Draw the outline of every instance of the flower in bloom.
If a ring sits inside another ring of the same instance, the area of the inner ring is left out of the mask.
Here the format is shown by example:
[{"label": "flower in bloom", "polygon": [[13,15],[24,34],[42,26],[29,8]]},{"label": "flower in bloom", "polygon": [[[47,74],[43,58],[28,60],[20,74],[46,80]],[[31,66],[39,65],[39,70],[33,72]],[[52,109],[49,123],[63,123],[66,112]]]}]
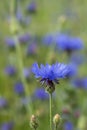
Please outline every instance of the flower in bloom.
[{"label": "flower in bloom", "polygon": [[15,67],[11,65],[10,65],[6,67],[4,71],[5,73],[6,74],[10,76],[14,76],[16,73],[17,72]]},{"label": "flower in bloom", "polygon": [[32,55],[37,53],[37,44],[35,43],[33,43],[29,45],[27,49],[26,54],[28,55],[32,54]]},{"label": "flower in bloom", "polygon": [[23,94],[24,92],[24,87],[22,83],[21,82],[17,82],[14,86],[14,89],[15,93],[19,94]]},{"label": "flower in bloom", "polygon": [[73,85],[77,88],[79,88],[87,90],[87,78],[78,78],[73,81]]},{"label": "flower in bloom", "polygon": [[73,126],[72,122],[68,121],[69,122],[65,122],[64,126],[64,130],[74,130],[74,126]]},{"label": "flower in bloom", "polygon": [[46,87],[49,86],[51,88],[55,89],[55,87],[54,83],[58,83],[57,84],[59,83],[59,79],[64,78],[70,70],[69,69],[68,65],[67,65],[60,63],[56,63],[52,65],[46,64],[45,67],[42,63],[40,66],[40,69],[37,63],[34,63],[32,68],[32,72],[34,73],[36,78],[40,78],[40,81],[41,83],[46,85]]},{"label": "flower in bloom", "polygon": [[39,88],[35,90],[34,95],[35,99],[39,99],[43,100],[48,99],[48,94],[46,93],[45,92],[43,88]]},{"label": "flower in bloom", "polygon": [[27,10],[29,13],[36,13],[37,9],[37,6],[35,2],[32,2],[28,5]]},{"label": "flower in bloom", "polygon": [[19,42],[21,43],[25,43],[29,42],[30,38],[30,36],[27,32],[26,34],[19,36]]},{"label": "flower in bloom", "polygon": [[63,51],[65,51],[69,53],[71,53],[73,51],[79,50],[83,48],[83,41],[78,37],[73,37],[65,34],[62,34],[58,35],[56,39],[56,43],[59,49]]},{"label": "flower in bloom", "polygon": [[78,70],[76,65],[72,63],[69,64],[69,68],[70,72],[69,70],[66,76],[68,78],[70,78],[76,75],[77,74],[77,70]]},{"label": "flower in bloom", "polygon": [[8,102],[7,101],[4,97],[0,97],[0,108],[4,108],[8,106]]},{"label": "flower in bloom", "polygon": [[45,36],[44,36],[42,40],[42,43],[46,45],[50,45],[54,43],[54,39],[53,35],[49,34]]},{"label": "flower in bloom", "polygon": [[11,48],[14,48],[15,47],[15,43],[14,39],[10,37],[6,37],[5,40],[6,45]]},{"label": "flower in bloom", "polygon": [[14,122],[10,121],[11,122],[6,122],[1,125],[1,129],[0,130],[13,130],[14,124]]}]

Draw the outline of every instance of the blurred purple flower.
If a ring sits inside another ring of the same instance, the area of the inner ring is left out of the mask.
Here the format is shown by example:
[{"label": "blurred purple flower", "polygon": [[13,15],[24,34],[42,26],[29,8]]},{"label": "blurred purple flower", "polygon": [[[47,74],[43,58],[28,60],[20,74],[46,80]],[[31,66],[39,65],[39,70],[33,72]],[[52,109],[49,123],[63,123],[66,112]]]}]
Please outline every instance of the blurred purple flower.
[{"label": "blurred purple flower", "polygon": [[14,39],[10,37],[6,37],[5,40],[6,45],[11,48],[14,48],[15,47],[15,43]]},{"label": "blurred purple flower", "polygon": [[73,37],[66,34],[61,34],[57,36],[55,42],[56,40],[56,42],[58,49],[62,50],[63,51],[67,51],[65,52],[71,53],[73,51],[79,50],[83,49],[83,43],[82,39],[81,39],[78,37]]},{"label": "blurred purple flower", "polygon": [[72,77],[76,75],[78,70],[76,65],[74,64],[70,64],[69,67],[70,72],[69,70],[66,76],[68,78]]},{"label": "blurred purple flower", "polygon": [[28,55],[32,54],[32,55],[37,53],[37,44],[35,43],[33,43],[29,45],[27,49],[26,54]]},{"label": "blurred purple flower", "polygon": [[26,33],[26,34],[19,36],[19,42],[21,43],[25,43],[29,42],[30,38],[30,34]]},{"label": "blurred purple flower", "polygon": [[64,130],[74,130],[74,126],[73,126],[72,122],[68,122],[70,121],[66,122],[65,122],[64,126]]},{"label": "blurred purple flower", "polygon": [[10,76],[14,76],[15,75],[17,71],[15,67],[11,65],[10,65],[6,67],[4,71],[5,73],[6,74]]},{"label": "blurred purple flower", "polygon": [[30,24],[31,20],[32,19],[28,16],[23,16],[22,12],[18,10],[16,14],[16,17],[19,22],[24,25],[26,25]]},{"label": "blurred purple flower", "polygon": [[42,43],[46,45],[52,45],[54,43],[54,39],[53,35],[49,34],[45,36],[44,36],[42,40]]},{"label": "blurred purple flower", "polygon": [[18,94],[24,94],[24,87],[22,83],[21,82],[17,82],[14,86],[14,92]]},{"label": "blurred purple flower", "polygon": [[14,122],[10,121],[12,122],[6,122],[1,125],[1,129],[0,130],[13,130],[14,124]]},{"label": "blurred purple flower", "polygon": [[48,95],[44,90],[43,88],[39,88],[35,90],[34,95],[35,99],[39,99],[44,100],[48,99],[49,96]]},{"label": "blurred purple flower", "polygon": [[0,108],[4,108],[8,106],[8,102],[7,101],[4,97],[0,97]]},{"label": "blurred purple flower", "polygon": [[78,78],[74,80],[73,83],[74,87],[83,89],[87,90],[87,78]]},{"label": "blurred purple flower", "polygon": [[37,6],[35,2],[31,2],[27,7],[27,11],[30,13],[36,13],[37,9]]}]

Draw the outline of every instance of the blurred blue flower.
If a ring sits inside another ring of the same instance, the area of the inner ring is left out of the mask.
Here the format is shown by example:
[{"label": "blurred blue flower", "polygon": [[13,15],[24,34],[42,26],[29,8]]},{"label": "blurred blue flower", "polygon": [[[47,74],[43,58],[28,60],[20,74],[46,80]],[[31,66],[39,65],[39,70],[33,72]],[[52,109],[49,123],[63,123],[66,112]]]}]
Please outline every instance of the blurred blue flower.
[{"label": "blurred blue flower", "polygon": [[74,86],[74,87],[83,89],[87,90],[87,78],[77,78],[76,80],[75,78],[73,82],[72,82]]},{"label": "blurred blue flower", "polygon": [[17,82],[16,84],[15,82],[14,88],[14,92],[18,94],[23,94],[24,92],[24,87],[22,83],[21,82]]},{"label": "blurred blue flower", "polygon": [[72,122],[68,122],[70,121],[66,122],[65,122],[64,126],[64,130],[74,130],[74,126],[73,126]]},{"label": "blurred blue flower", "polygon": [[31,72],[30,68],[24,68],[23,70],[23,74],[25,78],[29,78],[29,77],[31,73]]},{"label": "blurred blue flower", "polygon": [[5,74],[9,75],[10,76],[14,76],[15,75],[17,71],[15,67],[11,65],[7,66],[4,70]]},{"label": "blurred blue flower", "polygon": [[27,11],[30,13],[36,13],[37,9],[37,6],[35,2],[33,2],[29,3],[29,5],[27,7]]},{"label": "blurred blue flower", "polygon": [[15,43],[14,39],[10,37],[6,37],[5,40],[6,45],[11,48],[14,48],[15,47]]},{"label": "blurred blue flower", "polygon": [[35,43],[31,43],[33,44],[30,44],[27,48],[26,54],[28,55],[32,54],[36,54],[37,52],[37,44]]},{"label": "blurred blue flower", "polygon": [[52,65],[46,64],[45,67],[42,63],[40,66],[40,68],[39,68],[37,63],[34,63],[32,67],[32,71],[35,75],[36,78],[41,78],[40,82],[43,84],[46,83],[47,87],[48,86],[54,85],[54,83],[59,83],[59,79],[62,78],[64,78],[67,74],[68,72],[69,74],[70,68],[68,67],[69,66],[61,63],[56,63]]},{"label": "blurred blue flower", "polygon": [[6,122],[1,125],[1,129],[0,130],[13,130],[14,124],[14,122],[10,121],[11,122]]},{"label": "blurred blue flower", "polygon": [[58,49],[59,49],[63,51],[71,52],[77,50],[79,50],[83,48],[83,41],[78,37],[73,37],[65,34],[61,34],[57,36],[56,39],[56,43],[58,47]]},{"label": "blurred blue flower", "polygon": [[4,108],[8,106],[8,102],[7,101],[4,97],[0,97],[0,108]]},{"label": "blurred blue flower", "polygon": [[22,12],[18,10],[16,14],[16,17],[19,22],[24,25],[28,25],[31,21],[31,18],[28,16],[23,16]]},{"label": "blurred blue flower", "polygon": [[34,95],[35,99],[39,99],[44,100],[48,99],[49,96],[48,95],[44,90],[43,88],[39,88],[35,90]]},{"label": "blurred blue flower", "polygon": [[49,34],[45,36],[44,36],[42,40],[42,43],[46,45],[50,45],[54,43],[54,39],[53,35]]},{"label": "blurred blue flower", "polygon": [[30,38],[30,36],[27,32],[26,34],[19,36],[19,42],[21,43],[25,43],[29,42]]},{"label": "blurred blue flower", "polygon": [[69,70],[68,73],[66,75],[67,79],[68,78],[72,77],[76,75],[78,70],[76,65],[72,63],[70,65],[69,63],[69,68],[70,72]]}]

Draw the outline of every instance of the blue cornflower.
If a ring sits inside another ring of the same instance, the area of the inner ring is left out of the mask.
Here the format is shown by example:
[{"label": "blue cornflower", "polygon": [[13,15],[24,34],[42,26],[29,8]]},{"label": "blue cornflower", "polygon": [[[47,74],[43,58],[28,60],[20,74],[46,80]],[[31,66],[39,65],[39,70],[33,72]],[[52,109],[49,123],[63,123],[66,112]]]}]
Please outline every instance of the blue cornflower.
[{"label": "blue cornflower", "polygon": [[17,71],[15,67],[11,65],[10,65],[6,67],[4,71],[5,73],[6,74],[10,76],[14,76],[15,75]]},{"label": "blue cornflower", "polygon": [[45,92],[43,88],[39,88],[35,90],[34,94],[35,100],[36,98],[39,99],[43,100],[48,99],[48,94],[46,93]]},{"label": "blue cornflower", "polygon": [[48,86],[54,90],[55,90],[55,85],[53,84],[57,83],[58,84],[59,83],[59,79],[62,78],[64,78],[67,74],[67,72],[68,74],[70,70],[69,69],[68,65],[67,65],[60,63],[56,63],[52,65],[46,64],[45,67],[42,63],[40,66],[40,68],[39,68],[37,63],[34,63],[32,68],[32,72],[34,73],[36,78],[40,78],[40,81],[41,83],[46,85],[47,88]]},{"label": "blue cornflower", "polygon": [[11,48],[14,48],[16,43],[15,43],[14,39],[10,37],[6,37],[5,40],[6,45]]},{"label": "blue cornflower", "polygon": [[21,82],[17,82],[14,86],[14,89],[15,93],[19,94],[23,94],[24,92],[24,87],[22,83]]},{"label": "blue cornflower", "polygon": [[77,67],[78,66],[72,63],[70,63],[69,66],[69,70],[67,74],[66,75],[67,78],[70,78],[76,75],[78,70]]},{"label": "blue cornflower", "polygon": [[35,43],[33,43],[29,45],[26,51],[27,56],[28,55],[32,54],[32,55],[37,53],[37,44]]},{"label": "blue cornflower", "polygon": [[27,7],[27,11],[30,13],[36,13],[37,9],[37,6],[35,2],[31,2]]},{"label": "blue cornflower", "polygon": [[19,36],[19,42],[21,43],[25,43],[29,42],[30,38],[30,34],[26,33],[26,34]]},{"label": "blue cornflower", "polygon": [[73,126],[72,122],[68,121],[69,122],[65,122],[64,126],[64,130],[74,130],[74,126]]},{"label": "blue cornflower", "polygon": [[13,130],[14,124],[14,122],[10,121],[11,122],[6,122],[1,125],[1,130]]},{"label": "blue cornflower", "polygon": [[63,51],[67,51],[69,53],[73,52],[71,51],[81,50],[83,47],[83,41],[78,37],[73,37],[65,34],[62,34],[58,35],[56,39],[56,43],[59,49]]},{"label": "blue cornflower", "polygon": [[21,11],[19,9],[16,14],[16,17],[19,22],[24,25],[28,25],[31,21],[31,19],[28,15],[28,17],[24,16],[23,15]]},{"label": "blue cornflower", "polygon": [[8,106],[8,102],[7,101],[4,97],[0,97],[0,108],[4,108]]},{"label": "blue cornflower", "polygon": [[78,78],[73,81],[73,85],[77,88],[79,88],[87,90],[87,78]]},{"label": "blue cornflower", "polygon": [[53,35],[49,34],[45,36],[44,36],[42,40],[42,43],[46,45],[52,45],[54,43],[54,39]]}]

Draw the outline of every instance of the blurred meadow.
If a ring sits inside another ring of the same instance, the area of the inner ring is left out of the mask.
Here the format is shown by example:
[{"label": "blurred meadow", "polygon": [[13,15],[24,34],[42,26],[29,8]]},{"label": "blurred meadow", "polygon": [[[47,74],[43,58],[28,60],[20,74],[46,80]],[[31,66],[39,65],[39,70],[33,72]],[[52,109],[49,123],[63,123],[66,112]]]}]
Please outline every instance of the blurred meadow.
[{"label": "blurred meadow", "polygon": [[[83,130],[87,130],[87,0],[10,0],[12,1],[5,0],[0,1],[0,130],[31,130],[30,121],[31,115],[35,115],[37,118],[38,126],[37,130],[50,130],[49,117],[49,97],[47,92],[45,91],[44,87],[34,75],[32,72],[32,66],[36,61],[39,65],[42,64],[46,65],[46,63],[51,64],[55,64],[56,62],[71,65],[70,71],[67,75],[63,80],[58,80],[59,83],[55,85],[55,91],[53,92],[52,117],[52,122],[54,116],[58,113],[61,118],[59,122],[58,130]],[[54,125],[52,130],[56,130],[58,129],[54,129]]]}]

